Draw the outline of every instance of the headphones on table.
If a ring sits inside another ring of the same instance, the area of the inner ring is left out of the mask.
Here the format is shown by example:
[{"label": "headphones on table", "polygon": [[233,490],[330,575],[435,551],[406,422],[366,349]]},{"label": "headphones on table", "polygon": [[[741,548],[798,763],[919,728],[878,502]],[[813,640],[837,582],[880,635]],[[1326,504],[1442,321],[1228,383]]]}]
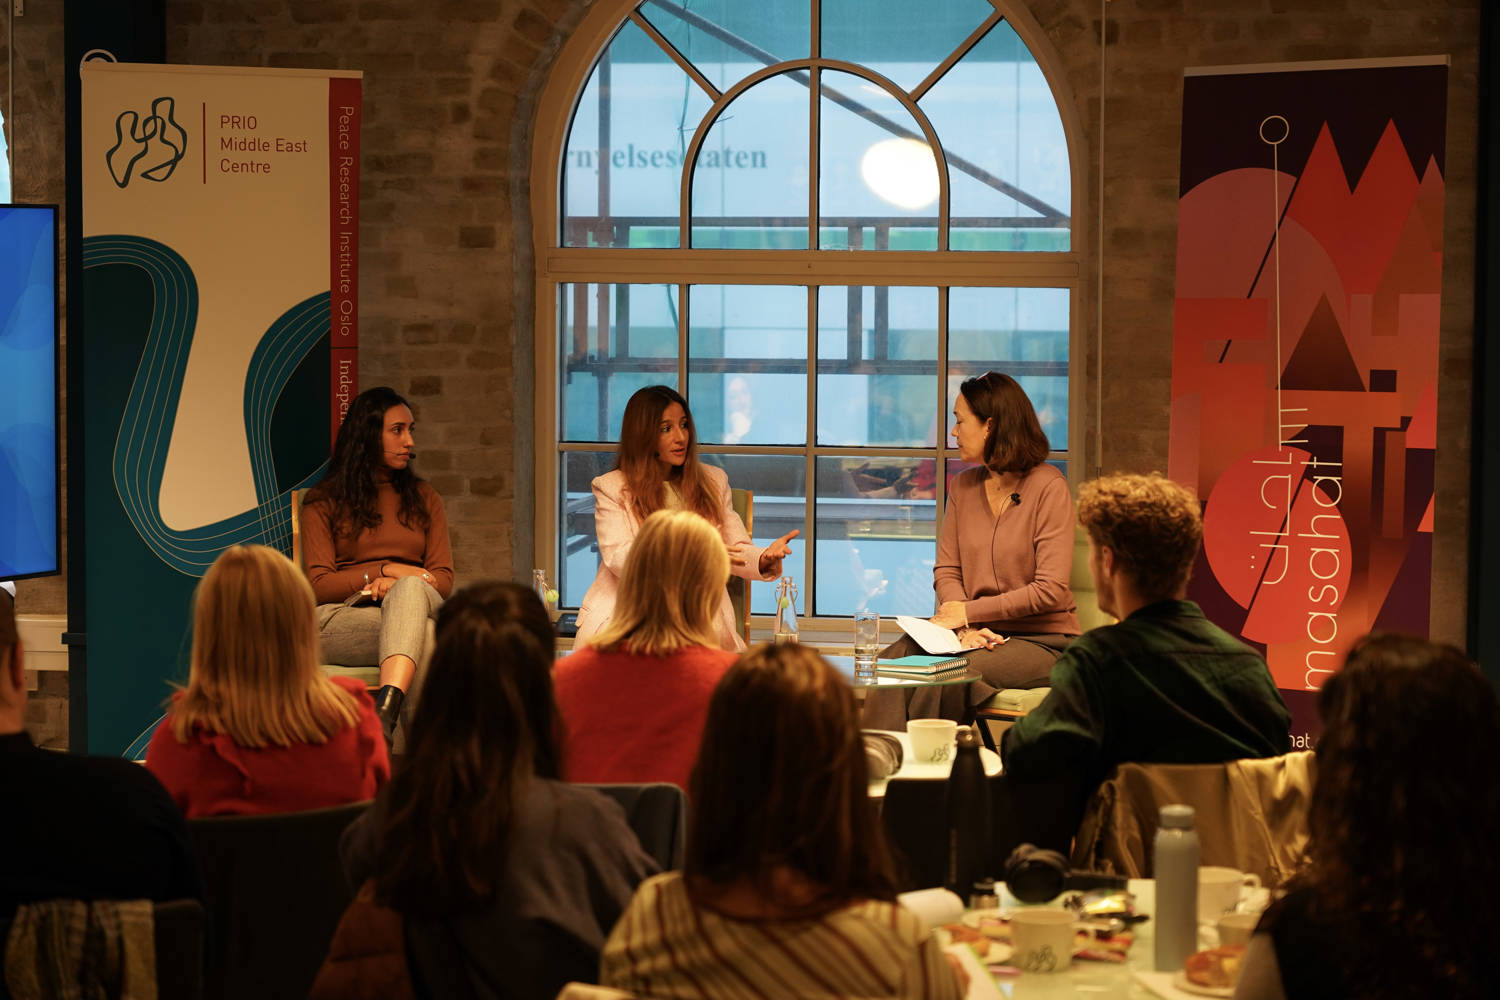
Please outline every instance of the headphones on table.
[{"label": "headphones on table", "polygon": [[1012,895],[1018,900],[1028,903],[1041,903],[1050,901],[1066,890],[1108,889],[1121,891],[1127,887],[1126,876],[1091,872],[1075,872],[1071,870],[1067,859],[1058,851],[1040,848],[1030,843],[1022,843],[1013,850],[1003,866],[1002,873]]}]

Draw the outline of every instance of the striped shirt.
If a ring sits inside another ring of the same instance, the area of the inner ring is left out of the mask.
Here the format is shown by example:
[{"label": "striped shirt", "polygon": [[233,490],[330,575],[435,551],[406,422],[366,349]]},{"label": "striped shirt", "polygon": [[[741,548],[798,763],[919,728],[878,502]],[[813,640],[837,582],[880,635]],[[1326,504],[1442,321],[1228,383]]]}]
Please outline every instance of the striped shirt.
[{"label": "striped shirt", "polygon": [[669,872],[644,881],[608,940],[601,957],[601,984],[658,1000],[677,998],[960,998],[964,994],[937,941],[917,916],[891,902],[859,901],[818,918],[788,921],[736,920],[692,904],[681,872]]}]

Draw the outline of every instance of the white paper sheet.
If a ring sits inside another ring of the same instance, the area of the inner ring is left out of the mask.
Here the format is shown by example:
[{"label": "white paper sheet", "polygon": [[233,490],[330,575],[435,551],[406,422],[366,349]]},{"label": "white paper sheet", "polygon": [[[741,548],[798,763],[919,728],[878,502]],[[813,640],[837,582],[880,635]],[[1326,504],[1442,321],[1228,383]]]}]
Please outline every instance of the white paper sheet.
[{"label": "white paper sheet", "polygon": [[952,630],[936,625],[927,619],[910,616],[896,616],[897,623],[926,653],[934,655],[945,655],[964,652],[956,633]]}]

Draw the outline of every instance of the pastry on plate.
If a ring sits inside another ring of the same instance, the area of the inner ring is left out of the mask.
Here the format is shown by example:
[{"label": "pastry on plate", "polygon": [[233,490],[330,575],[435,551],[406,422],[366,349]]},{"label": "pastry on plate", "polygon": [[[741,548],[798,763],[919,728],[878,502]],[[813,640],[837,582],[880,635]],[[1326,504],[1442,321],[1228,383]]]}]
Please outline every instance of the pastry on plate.
[{"label": "pastry on plate", "polygon": [[1195,985],[1217,989],[1231,989],[1236,982],[1245,949],[1243,945],[1230,945],[1200,951],[1188,956],[1184,962],[1184,973],[1187,980]]}]

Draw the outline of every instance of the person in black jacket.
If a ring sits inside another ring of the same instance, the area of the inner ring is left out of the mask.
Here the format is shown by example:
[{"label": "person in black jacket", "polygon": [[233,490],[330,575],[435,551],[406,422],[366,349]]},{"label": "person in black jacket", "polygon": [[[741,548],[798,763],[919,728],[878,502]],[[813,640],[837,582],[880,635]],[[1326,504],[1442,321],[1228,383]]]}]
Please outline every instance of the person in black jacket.
[{"label": "person in black jacket", "polygon": [[10,921],[19,905],[55,899],[101,900],[205,898],[200,875],[182,814],[158,780],[143,767],[128,760],[43,751],[35,746],[23,726],[27,697],[23,650],[18,637],[12,593],[0,586],[0,816],[0,922]]}]

